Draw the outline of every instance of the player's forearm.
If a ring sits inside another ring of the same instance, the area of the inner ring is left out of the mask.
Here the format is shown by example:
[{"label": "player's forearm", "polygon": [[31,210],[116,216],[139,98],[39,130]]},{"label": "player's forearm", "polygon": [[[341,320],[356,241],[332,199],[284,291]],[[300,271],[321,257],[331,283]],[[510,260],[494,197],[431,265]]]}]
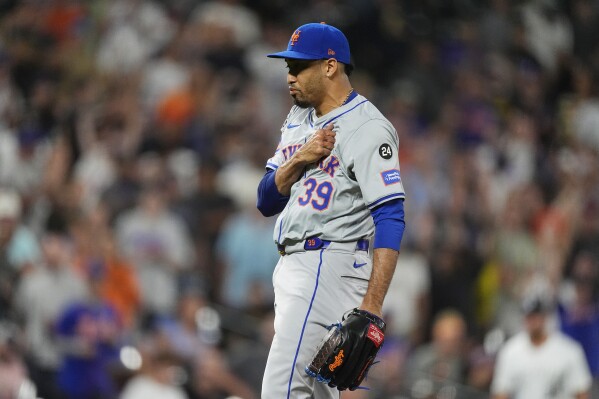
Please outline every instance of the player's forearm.
[{"label": "player's forearm", "polygon": [[367,292],[362,302],[361,309],[367,310],[379,316],[382,316],[382,305],[394,273],[399,253],[400,246],[405,226],[403,204],[403,199],[397,199],[386,202],[371,211],[375,225],[374,250],[373,268]]},{"label": "player's forearm", "polygon": [[387,292],[396,267],[399,252],[395,250],[387,248],[375,248],[374,252],[373,267],[366,294],[359,308],[365,310],[382,317],[382,310],[383,302]]},{"label": "player's forearm", "polygon": [[257,202],[256,204],[259,211],[265,216],[273,216],[281,212],[285,207],[290,197],[281,195],[277,188],[275,183],[276,171],[269,169],[262,178],[257,191]]},{"label": "player's forearm", "polygon": [[295,182],[297,182],[307,164],[308,164],[303,158],[299,152],[298,152],[285,163],[277,169],[275,177],[275,183],[278,191],[284,196],[290,196],[291,188]]}]

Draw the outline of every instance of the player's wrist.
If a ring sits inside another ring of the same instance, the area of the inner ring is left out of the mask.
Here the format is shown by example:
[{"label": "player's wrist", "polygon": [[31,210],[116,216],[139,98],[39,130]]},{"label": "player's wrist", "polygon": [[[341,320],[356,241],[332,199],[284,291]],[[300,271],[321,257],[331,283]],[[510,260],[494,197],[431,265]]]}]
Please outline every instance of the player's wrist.
[{"label": "player's wrist", "polygon": [[290,162],[295,166],[303,168],[303,167],[307,166],[310,162],[308,158],[308,154],[304,151],[303,152],[301,148],[290,158]]},{"label": "player's wrist", "polygon": [[372,314],[380,318],[382,318],[382,314],[383,314],[382,310],[382,306],[378,306],[363,302],[357,309],[362,310]]}]

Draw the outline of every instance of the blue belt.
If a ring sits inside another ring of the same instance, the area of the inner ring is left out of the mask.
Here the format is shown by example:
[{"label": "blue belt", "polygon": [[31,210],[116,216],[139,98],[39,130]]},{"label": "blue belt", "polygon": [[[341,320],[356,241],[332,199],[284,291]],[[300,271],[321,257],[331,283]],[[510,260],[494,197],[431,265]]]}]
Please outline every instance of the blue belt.
[{"label": "blue belt", "polygon": [[[322,249],[325,249],[333,242],[328,240],[323,240],[317,237],[306,239],[303,246],[306,251]],[[356,243],[355,251],[368,251],[369,247],[369,240],[365,239],[359,239]],[[280,244],[277,245],[278,250],[281,255],[286,255],[285,247],[287,246]]]}]

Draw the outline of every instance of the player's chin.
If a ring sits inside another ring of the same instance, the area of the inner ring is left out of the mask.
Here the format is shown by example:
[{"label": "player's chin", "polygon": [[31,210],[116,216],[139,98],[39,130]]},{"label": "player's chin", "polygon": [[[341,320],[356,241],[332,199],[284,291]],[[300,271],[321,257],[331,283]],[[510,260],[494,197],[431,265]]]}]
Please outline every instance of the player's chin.
[{"label": "player's chin", "polygon": [[295,95],[293,95],[293,99],[294,105],[295,105],[301,108],[308,108],[312,105],[309,102],[297,96],[297,94]]}]

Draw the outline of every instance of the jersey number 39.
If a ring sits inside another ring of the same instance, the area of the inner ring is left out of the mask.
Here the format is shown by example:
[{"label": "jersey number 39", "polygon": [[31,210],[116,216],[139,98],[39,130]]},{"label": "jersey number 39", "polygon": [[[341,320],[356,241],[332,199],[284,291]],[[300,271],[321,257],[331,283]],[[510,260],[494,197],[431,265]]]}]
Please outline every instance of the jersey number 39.
[{"label": "jersey number 39", "polygon": [[322,211],[328,208],[333,192],[333,185],[328,181],[318,183],[313,177],[304,181],[304,186],[307,187],[304,196],[299,197],[298,201],[301,206],[305,206],[309,204],[315,209],[319,211]]}]

